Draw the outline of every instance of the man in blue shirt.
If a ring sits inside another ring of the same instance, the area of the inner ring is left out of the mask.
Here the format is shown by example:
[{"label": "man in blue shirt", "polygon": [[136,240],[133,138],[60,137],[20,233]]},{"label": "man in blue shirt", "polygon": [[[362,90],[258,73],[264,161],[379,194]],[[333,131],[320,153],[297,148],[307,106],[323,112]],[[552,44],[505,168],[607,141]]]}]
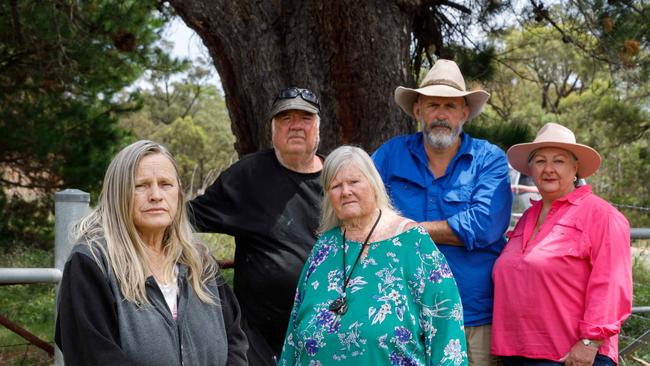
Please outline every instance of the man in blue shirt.
[{"label": "man in blue shirt", "polygon": [[466,91],[464,79],[456,63],[448,60],[438,60],[417,89],[398,87],[395,92],[395,100],[405,112],[418,120],[422,126],[422,132],[394,138],[383,144],[372,156],[394,204],[405,216],[421,223],[444,254],[457,281],[463,305],[465,326],[470,365],[485,366],[492,362],[489,352],[493,301],[492,267],[505,244],[504,234],[509,224],[512,198],[506,156],[501,149],[487,141],[473,138],[461,130],[464,123],[480,113],[490,94],[482,90]]}]

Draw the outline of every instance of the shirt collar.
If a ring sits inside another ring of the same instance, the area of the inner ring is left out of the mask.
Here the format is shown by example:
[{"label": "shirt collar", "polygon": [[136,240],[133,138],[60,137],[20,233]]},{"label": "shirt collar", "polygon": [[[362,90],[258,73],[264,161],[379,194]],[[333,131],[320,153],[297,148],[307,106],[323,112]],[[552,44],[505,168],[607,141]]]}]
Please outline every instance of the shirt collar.
[{"label": "shirt collar", "polygon": [[[577,188],[571,192],[557,199],[553,204],[557,202],[567,202],[573,205],[577,205],[583,198],[592,193],[591,185],[587,184]],[[539,205],[541,208],[542,199],[536,200],[530,199],[531,203],[535,206]]]},{"label": "shirt collar", "polygon": [[413,138],[408,140],[408,149],[413,155],[417,157],[421,164],[427,165],[427,158],[426,153],[424,149],[423,133],[419,132]]},{"label": "shirt collar", "polygon": [[592,189],[590,185],[587,184],[577,188],[571,192],[557,199],[557,201],[566,201],[571,204],[576,205],[586,196],[591,193],[592,193]]},{"label": "shirt collar", "polygon": [[461,145],[457,154],[456,153],[456,157],[464,156],[468,156],[471,159],[475,158],[474,157],[476,152],[472,143],[473,138],[469,135],[463,132],[462,131],[460,135],[461,141]]}]

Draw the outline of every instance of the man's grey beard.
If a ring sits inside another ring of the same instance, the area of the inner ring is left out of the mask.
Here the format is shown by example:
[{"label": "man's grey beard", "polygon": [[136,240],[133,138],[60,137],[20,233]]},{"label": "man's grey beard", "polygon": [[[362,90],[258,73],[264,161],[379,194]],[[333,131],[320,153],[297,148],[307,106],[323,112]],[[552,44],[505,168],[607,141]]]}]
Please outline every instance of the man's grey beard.
[{"label": "man's grey beard", "polygon": [[[425,142],[431,147],[437,149],[446,149],[454,143],[462,131],[462,124],[459,124],[456,128],[452,128],[447,120],[437,120],[432,122],[428,127],[421,115],[419,119],[422,126],[423,134],[425,138]],[[446,127],[450,129],[450,134],[442,132],[435,133],[434,128],[440,126]]]}]

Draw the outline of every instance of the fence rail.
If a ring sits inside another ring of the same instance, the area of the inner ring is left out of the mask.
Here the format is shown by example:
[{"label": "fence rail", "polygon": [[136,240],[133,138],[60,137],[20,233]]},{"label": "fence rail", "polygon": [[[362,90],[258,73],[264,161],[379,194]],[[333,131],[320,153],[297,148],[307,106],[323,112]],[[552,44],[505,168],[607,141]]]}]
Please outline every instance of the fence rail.
[{"label": "fence rail", "polygon": [[[52,283],[58,283],[61,279],[64,266],[74,244],[70,234],[73,224],[90,212],[90,194],[76,189],[66,189],[55,194],[55,251],[54,268],[0,268],[0,285],[19,284]],[[64,365],[62,355],[58,348],[53,346],[5,318],[3,325],[31,343],[51,354],[52,348],[54,348],[54,364],[58,366]],[[56,303],[54,313],[56,317]],[[58,298],[58,285],[56,292]]]},{"label": "fence rail", "polygon": [[630,235],[632,240],[649,239],[650,239],[650,228],[631,228],[631,235]]},{"label": "fence rail", "polygon": [[47,283],[59,283],[62,277],[62,271],[56,268],[0,268],[0,285],[28,284]]}]

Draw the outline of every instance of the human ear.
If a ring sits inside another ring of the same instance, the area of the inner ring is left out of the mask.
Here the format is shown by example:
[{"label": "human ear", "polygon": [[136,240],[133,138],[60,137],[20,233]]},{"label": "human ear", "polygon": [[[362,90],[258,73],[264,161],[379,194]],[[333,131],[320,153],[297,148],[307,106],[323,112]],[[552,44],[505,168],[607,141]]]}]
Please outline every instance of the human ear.
[{"label": "human ear", "polygon": [[417,120],[420,115],[420,110],[419,99],[415,99],[417,100],[413,103],[412,109],[413,117],[414,115]]}]

